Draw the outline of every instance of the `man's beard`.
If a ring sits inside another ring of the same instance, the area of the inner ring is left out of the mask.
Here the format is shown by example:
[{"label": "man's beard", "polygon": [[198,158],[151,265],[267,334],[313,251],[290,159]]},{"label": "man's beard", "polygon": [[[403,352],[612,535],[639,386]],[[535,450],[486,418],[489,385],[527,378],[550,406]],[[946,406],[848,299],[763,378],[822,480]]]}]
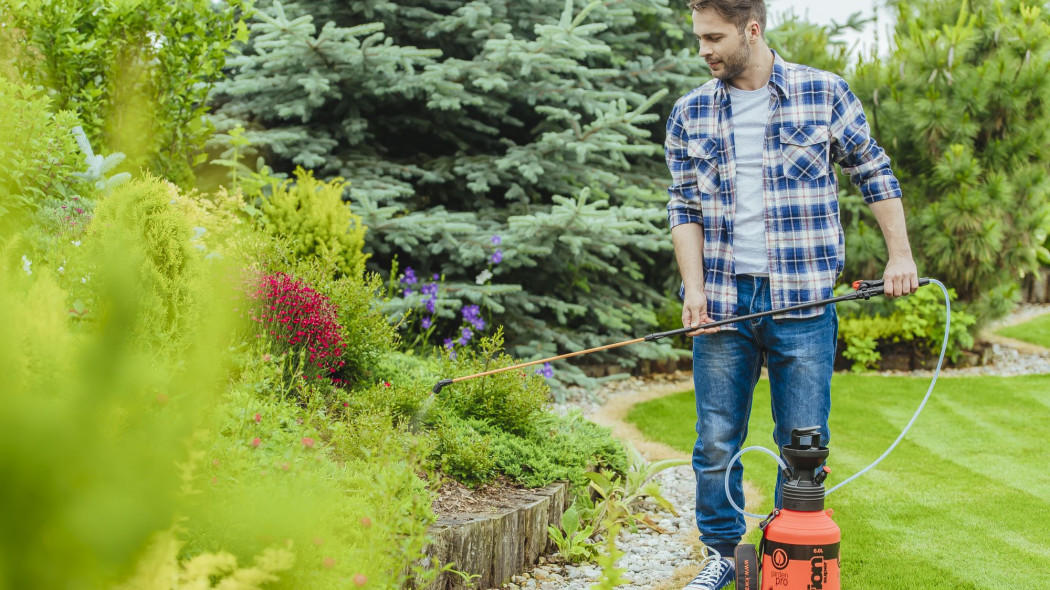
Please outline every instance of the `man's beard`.
[{"label": "man's beard", "polygon": [[740,48],[734,53],[723,60],[723,72],[714,76],[724,82],[728,82],[742,74],[750,64],[751,56],[751,49],[746,37],[743,37]]}]

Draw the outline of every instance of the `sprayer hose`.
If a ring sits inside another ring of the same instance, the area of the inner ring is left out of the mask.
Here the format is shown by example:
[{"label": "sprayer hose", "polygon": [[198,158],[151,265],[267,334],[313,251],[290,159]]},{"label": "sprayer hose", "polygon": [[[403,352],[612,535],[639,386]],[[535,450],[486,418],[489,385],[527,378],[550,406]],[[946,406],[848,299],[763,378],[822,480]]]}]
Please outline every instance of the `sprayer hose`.
[{"label": "sprayer hose", "polygon": [[[933,377],[925,396],[907,424],[896,439],[883,454],[870,464],[845,480],[826,491],[825,497],[871,470],[881,462],[894,450],[914,424],[928,402],[938,378],[946,352],[950,331],[951,314],[949,293],[944,284],[935,279],[929,279],[930,283],[938,285],[941,289],[944,296],[946,320],[942,346]],[[782,469],[787,469],[787,465],[779,455],[768,448],[757,446],[752,446],[740,450],[729,461],[724,480],[724,485],[727,498],[734,509],[741,514],[754,518],[763,519],[766,515],[749,513],[735,503],[730,492],[729,481],[732,468],[744,453],[756,450],[762,451],[774,457]]]}]

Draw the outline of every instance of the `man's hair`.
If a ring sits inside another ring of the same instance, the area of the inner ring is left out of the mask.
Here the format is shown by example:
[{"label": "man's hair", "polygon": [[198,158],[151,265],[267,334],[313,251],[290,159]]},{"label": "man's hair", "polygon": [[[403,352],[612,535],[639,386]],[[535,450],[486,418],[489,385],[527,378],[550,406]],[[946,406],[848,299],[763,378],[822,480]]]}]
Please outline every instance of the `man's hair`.
[{"label": "man's hair", "polygon": [[760,27],[760,32],[764,36],[766,25],[766,8],[764,0],[689,0],[688,7],[693,11],[700,11],[712,9],[724,19],[735,24],[740,32],[743,32],[751,20],[757,21]]}]

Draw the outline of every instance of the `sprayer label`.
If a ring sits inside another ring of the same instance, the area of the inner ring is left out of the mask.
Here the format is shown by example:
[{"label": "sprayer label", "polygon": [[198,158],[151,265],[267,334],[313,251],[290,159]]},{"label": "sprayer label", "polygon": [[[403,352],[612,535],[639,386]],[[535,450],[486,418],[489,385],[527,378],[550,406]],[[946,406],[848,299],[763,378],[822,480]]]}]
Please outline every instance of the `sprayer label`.
[{"label": "sprayer label", "polygon": [[764,544],[764,572],[762,578],[762,590],[839,590],[840,586],[838,562],[839,544],[817,545],[800,545],[780,543],[765,539]]},{"label": "sprayer label", "polygon": [[839,543],[824,545],[800,545],[780,543],[766,539],[764,543],[764,554],[771,556],[772,564],[778,569],[782,569],[791,561],[808,561],[818,556],[825,560],[837,560],[839,556]]}]

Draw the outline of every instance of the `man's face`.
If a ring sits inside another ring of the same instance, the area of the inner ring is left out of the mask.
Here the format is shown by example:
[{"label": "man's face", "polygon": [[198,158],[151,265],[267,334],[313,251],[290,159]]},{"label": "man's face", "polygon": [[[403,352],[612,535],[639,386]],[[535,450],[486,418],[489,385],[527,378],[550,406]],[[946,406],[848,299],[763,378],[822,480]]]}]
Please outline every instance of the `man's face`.
[{"label": "man's face", "polygon": [[713,9],[692,12],[693,30],[699,44],[699,54],[708,64],[714,77],[727,82],[743,73],[750,63],[751,50],[747,35],[738,30],[736,25],[724,19]]}]

